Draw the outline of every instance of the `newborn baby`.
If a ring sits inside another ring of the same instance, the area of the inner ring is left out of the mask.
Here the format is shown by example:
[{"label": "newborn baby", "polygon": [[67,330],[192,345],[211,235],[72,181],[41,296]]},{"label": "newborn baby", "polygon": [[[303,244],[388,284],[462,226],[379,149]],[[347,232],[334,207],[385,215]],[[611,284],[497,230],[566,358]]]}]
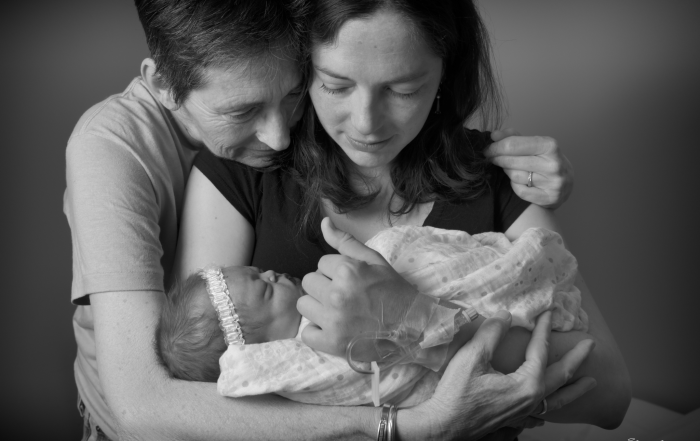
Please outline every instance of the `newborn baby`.
[{"label": "newborn baby", "polygon": [[[298,280],[269,271],[264,272],[252,267],[230,267],[221,269],[222,298],[230,299],[237,315],[238,329],[226,336],[235,343],[226,347],[215,308],[210,300],[204,279],[196,274],[169,293],[157,332],[157,347],[165,365],[175,378],[199,381],[218,381],[218,390],[222,395],[234,397],[273,393],[301,402],[332,405],[360,405],[372,402],[369,375],[360,374],[351,369],[344,358],[316,352],[301,342],[300,334],[307,321],[296,311],[296,301],[303,293]],[[587,330],[587,317],[580,307],[580,292],[573,284],[576,274],[576,260],[564,247],[559,234],[543,229],[530,229],[512,243],[501,233],[487,233],[471,236],[464,232],[422,227],[401,226],[385,230],[366,243],[379,252],[407,280],[415,285],[421,293],[447,300],[463,308],[471,307],[488,318],[501,309],[510,310],[514,325],[533,329],[535,318],[543,311],[553,309],[552,330]],[[382,371],[379,387],[382,402],[390,401],[403,407],[417,404],[431,396],[440,377],[433,370],[414,364],[401,364]],[[224,318],[224,323],[237,321]]]}]

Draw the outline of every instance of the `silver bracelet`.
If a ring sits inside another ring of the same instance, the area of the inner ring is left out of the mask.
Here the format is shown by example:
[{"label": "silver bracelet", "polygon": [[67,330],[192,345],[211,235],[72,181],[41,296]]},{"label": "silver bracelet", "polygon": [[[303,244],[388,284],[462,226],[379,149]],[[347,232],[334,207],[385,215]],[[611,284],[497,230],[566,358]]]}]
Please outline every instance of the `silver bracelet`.
[{"label": "silver bracelet", "polygon": [[396,433],[397,423],[396,425],[397,415],[398,411],[394,405],[391,405],[389,411],[388,423],[387,430],[387,441],[396,441]]},{"label": "silver bracelet", "polygon": [[377,441],[396,441],[396,424],[397,410],[395,405],[386,403],[388,404],[383,404],[382,411],[377,433]]}]

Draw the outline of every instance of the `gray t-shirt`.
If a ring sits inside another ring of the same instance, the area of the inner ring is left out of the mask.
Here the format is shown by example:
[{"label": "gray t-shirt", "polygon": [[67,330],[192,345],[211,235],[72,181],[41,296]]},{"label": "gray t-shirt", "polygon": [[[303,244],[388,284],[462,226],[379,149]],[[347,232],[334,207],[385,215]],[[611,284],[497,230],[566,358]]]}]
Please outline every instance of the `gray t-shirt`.
[{"label": "gray t-shirt", "polygon": [[78,306],[73,321],[78,350],[74,368],[78,391],[96,424],[111,438],[116,439],[115,425],[100,386],[96,361],[93,319],[88,295],[102,292],[155,290],[163,291],[169,283],[178,234],[178,220],[182,207],[186,181],[196,152],[178,132],[170,114],[150,93],[139,76],[132,81],[123,93],[112,96],[91,108],[82,116],[69,139],[66,153],[67,171],[67,187],[64,197],[64,210],[71,230],[73,255],[73,277],[71,301]]}]

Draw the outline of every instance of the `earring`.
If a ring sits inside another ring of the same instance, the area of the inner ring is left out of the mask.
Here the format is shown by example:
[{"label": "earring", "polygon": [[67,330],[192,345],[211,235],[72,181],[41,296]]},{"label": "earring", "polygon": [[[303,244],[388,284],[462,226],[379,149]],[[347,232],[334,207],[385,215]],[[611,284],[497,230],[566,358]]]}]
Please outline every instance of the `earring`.
[{"label": "earring", "polygon": [[434,114],[439,115],[441,114],[440,107],[441,89],[439,86],[436,97],[436,107],[434,113]]}]

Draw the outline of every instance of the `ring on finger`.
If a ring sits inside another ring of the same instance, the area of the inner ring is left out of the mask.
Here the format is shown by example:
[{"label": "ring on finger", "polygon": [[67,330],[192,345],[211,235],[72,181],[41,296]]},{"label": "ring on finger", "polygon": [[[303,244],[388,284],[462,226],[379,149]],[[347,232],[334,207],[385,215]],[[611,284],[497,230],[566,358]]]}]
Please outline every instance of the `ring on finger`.
[{"label": "ring on finger", "polygon": [[533,175],[533,174],[532,170],[529,174],[528,178],[527,187],[532,187],[533,185],[532,179]]},{"label": "ring on finger", "polygon": [[543,415],[547,412],[548,408],[548,406],[546,398],[545,397],[542,401],[543,407],[542,411],[537,414],[539,416]]}]

